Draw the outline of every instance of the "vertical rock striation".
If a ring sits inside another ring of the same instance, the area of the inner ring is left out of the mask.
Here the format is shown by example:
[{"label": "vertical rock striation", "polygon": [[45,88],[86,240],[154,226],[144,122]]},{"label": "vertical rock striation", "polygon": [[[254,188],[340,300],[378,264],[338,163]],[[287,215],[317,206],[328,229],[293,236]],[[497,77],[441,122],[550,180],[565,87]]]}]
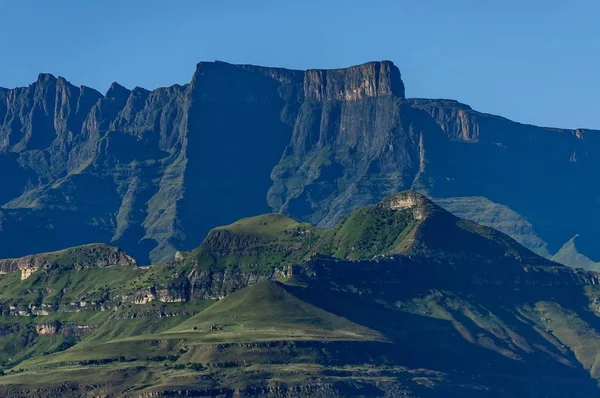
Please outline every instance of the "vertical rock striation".
[{"label": "vertical rock striation", "polygon": [[[190,83],[148,91],[139,87],[131,90],[114,83],[104,96],[91,88],[74,86],[64,79],[43,73],[30,87],[0,90],[0,257],[15,257],[93,242],[110,243],[124,248],[143,264],[172,259],[176,252],[198,246],[210,228],[273,209],[327,227],[354,209],[405,189],[416,189],[444,202],[462,215],[469,213],[468,206],[477,196],[485,199],[478,204],[495,203],[495,210],[476,214],[477,221],[499,228],[540,253],[556,252],[569,238],[579,233],[579,247],[600,258],[590,238],[598,232],[600,190],[594,182],[600,171],[600,165],[594,161],[600,150],[599,134],[595,131],[539,128],[476,112],[466,105],[450,100],[407,99],[399,69],[387,60],[340,69],[299,71],[219,62],[200,62]],[[502,219],[504,205],[524,226],[515,229]]]}]

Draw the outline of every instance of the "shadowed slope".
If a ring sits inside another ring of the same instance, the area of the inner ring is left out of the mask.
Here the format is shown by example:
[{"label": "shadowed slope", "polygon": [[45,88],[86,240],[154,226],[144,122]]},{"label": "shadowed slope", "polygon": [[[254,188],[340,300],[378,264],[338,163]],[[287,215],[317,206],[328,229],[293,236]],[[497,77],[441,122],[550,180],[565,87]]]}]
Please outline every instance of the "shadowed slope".
[{"label": "shadowed slope", "polygon": [[180,325],[165,334],[197,331],[209,340],[237,341],[276,340],[287,339],[302,340],[306,339],[333,340],[386,340],[381,334],[302,301],[276,282],[263,281],[232,294]]}]

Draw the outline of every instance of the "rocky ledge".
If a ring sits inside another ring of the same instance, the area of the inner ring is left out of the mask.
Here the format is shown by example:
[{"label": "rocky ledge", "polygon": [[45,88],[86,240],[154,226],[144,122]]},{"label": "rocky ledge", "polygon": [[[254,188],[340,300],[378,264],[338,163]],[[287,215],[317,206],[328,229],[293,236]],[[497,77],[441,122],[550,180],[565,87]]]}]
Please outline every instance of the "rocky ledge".
[{"label": "rocky ledge", "polygon": [[72,248],[56,252],[31,255],[16,259],[12,259],[0,260],[0,274],[4,274],[12,272],[20,272],[21,276],[21,280],[25,280],[38,270],[50,268],[58,266],[68,269],[73,269],[77,270],[87,268],[103,268],[112,266],[125,265],[136,266],[136,261],[120,249],[101,244],[92,244]]}]

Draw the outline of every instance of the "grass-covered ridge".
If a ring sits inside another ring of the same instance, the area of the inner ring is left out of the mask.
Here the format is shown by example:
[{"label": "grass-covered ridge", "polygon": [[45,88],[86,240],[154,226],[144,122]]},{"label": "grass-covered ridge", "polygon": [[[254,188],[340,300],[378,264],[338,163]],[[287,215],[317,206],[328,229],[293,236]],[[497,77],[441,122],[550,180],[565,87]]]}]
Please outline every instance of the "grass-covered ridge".
[{"label": "grass-covered ridge", "polygon": [[377,256],[392,254],[453,255],[461,256],[535,258],[535,255],[507,236],[492,229],[460,219],[440,208],[423,196],[413,191],[406,191],[391,196],[374,205],[361,208],[351,213],[331,229],[323,229],[299,222],[281,214],[269,214],[243,219],[230,225],[213,229],[197,249],[182,254],[183,262],[193,262],[201,268],[225,269],[235,267],[263,271],[289,264],[299,263],[312,256],[323,255],[348,260],[367,260]]},{"label": "grass-covered ridge", "polygon": [[29,255],[21,258],[0,260],[0,274],[11,272],[19,272],[21,275],[21,279],[26,279],[38,270],[42,270],[47,271],[53,269],[68,270],[90,268],[100,268],[116,266],[135,266],[136,262],[121,249],[100,243],[95,244],[89,244],[65,249],[59,251]]},{"label": "grass-covered ridge", "polygon": [[239,266],[261,270],[269,269],[286,263],[299,262],[309,253],[311,246],[321,237],[321,231],[309,224],[301,223],[281,214],[267,214],[240,220],[230,225],[213,229],[199,248],[184,254],[185,260],[195,260],[201,268],[227,268],[235,266]]},{"label": "grass-covered ridge", "polygon": [[89,268],[95,266],[101,267],[121,265],[136,265],[135,260],[123,252],[121,249],[104,244],[98,243],[79,246],[49,253],[44,253],[43,256],[51,265],[58,266],[80,268],[85,267]]},{"label": "grass-covered ridge", "polygon": [[225,268],[238,267],[266,271],[278,266],[297,263],[318,254],[353,260],[369,259],[377,255],[395,252],[401,241],[408,235],[407,230],[415,226],[412,209],[393,210],[381,205],[373,205],[356,211],[345,218],[333,229],[321,229],[305,223],[301,223],[281,214],[269,214],[243,219],[230,225],[213,229],[203,243],[196,249],[183,254],[184,260],[195,261],[202,268]]}]

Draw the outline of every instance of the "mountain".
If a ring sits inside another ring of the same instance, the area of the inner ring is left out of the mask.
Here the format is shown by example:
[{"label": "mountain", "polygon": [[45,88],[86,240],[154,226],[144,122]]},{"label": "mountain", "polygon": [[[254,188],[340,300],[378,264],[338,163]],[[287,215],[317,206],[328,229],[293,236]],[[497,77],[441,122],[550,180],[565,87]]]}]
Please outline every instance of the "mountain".
[{"label": "mountain", "polygon": [[16,265],[32,262],[26,259],[5,260],[0,277],[0,395],[8,397],[150,396],[333,397],[339,396],[476,397],[519,396],[538,397],[590,397],[598,394],[600,339],[600,274],[570,268],[542,258],[498,231],[455,217],[419,193],[408,191],[391,195],[376,204],[355,210],[331,228],[320,228],[277,213],[248,218],[212,230],[197,249],[179,253],[176,261],[138,268],[122,250],[104,245],[88,245],[30,257],[43,264],[24,277]]},{"label": "mountain", "polygon": [[562,246],[558,252],[552,257],[552,260],[564,264],[568,264],[573,267],[583,268],[589,270],[600,270],[600,263],[594,262],[584,255],[580,253],[578,245],[579,236],[577,234]]},{"label": "mountain", "polygon": [[228,226],[213,229],[200,247],[188,253],[180,253],[180,259],[195,263],[204,268],[253,267],[257,266],[272,267],[281,264],[291,264],[307,260],[316,253],[334,258],[346,260],[370,260],[379,256],[402,254],[418,256],[464,259],[495,260],[499,258],[512,257],[533,263],[545,263],[539,257],[510,238],[497,231],[457,217],[439,207],[422,195],[413,191],[406,191],[388,197],[376,204],[355,210],[343,219],[334,227],[327,229],[313,227],[309,224],[298,222],[282,214],[270,214],[243,219]]},{"label": "mountain", "polygon": [[149,90],[138,88],[130,90],[115,82],[104,95],[88,87],[76,87],[63,78],[43,74],[29,87],[0,90],[0,235],[0,258],[11,258],[97,242],[121,247],[141,264],[158,263],[173,259],[176,252],[195,248],[210,229],[242,218],[274,211],[323,227],[333,226],[352,211],[406,189],[416,189],[461,216],[503,231],[536,253],[551,257],[574,235],[579,234],[579,250],[593,262],[600,258],[594,238],[597,234],[600,192],[594,182],[600,171],[596,160],[600,147],[597,131],[546,128],[524,125],[473,110],[468,106],[452,100],[407,99],[399,69],[387,60],[342,69],[300,71],[216,62],[200,62],[189,84]]}]

